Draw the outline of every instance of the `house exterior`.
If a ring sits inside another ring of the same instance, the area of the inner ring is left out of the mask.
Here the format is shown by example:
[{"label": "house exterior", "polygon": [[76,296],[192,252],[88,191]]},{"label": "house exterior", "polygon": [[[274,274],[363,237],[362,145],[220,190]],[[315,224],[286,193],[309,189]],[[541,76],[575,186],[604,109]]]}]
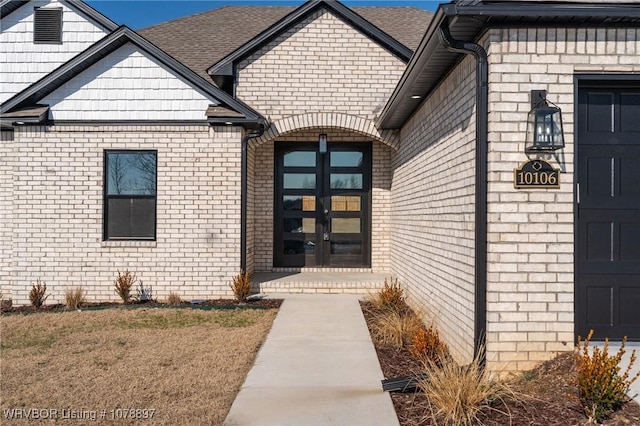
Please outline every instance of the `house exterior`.
[{"label": "house exterior", "polygon": [[[429,313],[459,361],[469,360],[484,341],[490,368],[520,370],[572,348],[576,336],[594,328],[597,337],[640,339],[640,194],[637,189],[640,182],[640,6],[632,2],[525,2],[461,0],[440,5],[435,14],[410,8],[348,8],[338,2],[310,1],[298,7],[227,7],[135,31],[117,25],[80,1],[43,0],[36,2],[2,1],[0,48],[8,66],[2,68],[2,142],[0,146],[0,290],[16,304],[28,303],[28,292],[36,278],[47,283],[53,301],[62,301],[66,290],[81,285],[93,301],[115,299],[112,282],[117,270],[130,269],[161,299],[173,291],[188,299],[230,296],[229,281],[239,272],[282,274],[337,272],[397,276],[411,303]],[[562,112],[563,145],[533,149],[527,123],[540,109],[556,105]],[[262,282],[258,291],[365,292],[383,283],[348,286],[340,282],[309,286]]]}]

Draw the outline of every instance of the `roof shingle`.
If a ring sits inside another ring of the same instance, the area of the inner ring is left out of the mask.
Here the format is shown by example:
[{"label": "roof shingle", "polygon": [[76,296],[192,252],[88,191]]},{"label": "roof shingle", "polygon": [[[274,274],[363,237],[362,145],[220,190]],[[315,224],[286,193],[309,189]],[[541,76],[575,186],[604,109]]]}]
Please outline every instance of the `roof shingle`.
[{"label": "roof shingle", "polygon": [[[208,80],[207,69],[224,58],[238,48],[242,46],[293,11],[295,7],[277,6],[227,6],[167,22],[139,30],[138,33]],[[417,47],[432,17],[432,13],[418,8],[402,7],[362,7],[351,9],[413,51]]]}]

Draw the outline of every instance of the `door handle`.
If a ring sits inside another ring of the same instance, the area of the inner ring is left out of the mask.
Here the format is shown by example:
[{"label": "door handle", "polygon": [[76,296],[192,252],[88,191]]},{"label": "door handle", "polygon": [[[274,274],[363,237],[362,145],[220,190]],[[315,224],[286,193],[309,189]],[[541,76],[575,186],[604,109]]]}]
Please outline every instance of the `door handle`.
[{"label": "door handle", "polygon": [[323,235],[323,240],[325,241],[329,241],[330,239],[330,233],[328,232],[324,232]]},{"label": "door handle", "polygon": [[324,209],[323,213],[327,218],[329,214],[329,210],[328,209]]}]

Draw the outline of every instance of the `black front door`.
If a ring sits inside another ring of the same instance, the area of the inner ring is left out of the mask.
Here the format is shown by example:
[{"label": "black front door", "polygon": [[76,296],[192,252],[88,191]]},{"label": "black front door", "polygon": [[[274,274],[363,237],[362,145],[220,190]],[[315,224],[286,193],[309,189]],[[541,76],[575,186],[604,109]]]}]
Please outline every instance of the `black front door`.
[{"label": "black front door", "polygon": [[578,98],[577,149],[577,183],[576,242],[577,248],[576,269],[576,334],[584,336],[593,328],[596,338],[621,338],[626,335],[631,340],[640,340],[640,85],[628,83],[614,87],[609,83],[608,88],[594,84],[580,86]]},{"label": "black front door", "polygon": [[275,154],[276,174],[274,241],[274,267],[370,267],[370,210],[371,178],[371,146],[366,144],[329,143],[326,154],[319,152],[317,143],[277,144]]}]

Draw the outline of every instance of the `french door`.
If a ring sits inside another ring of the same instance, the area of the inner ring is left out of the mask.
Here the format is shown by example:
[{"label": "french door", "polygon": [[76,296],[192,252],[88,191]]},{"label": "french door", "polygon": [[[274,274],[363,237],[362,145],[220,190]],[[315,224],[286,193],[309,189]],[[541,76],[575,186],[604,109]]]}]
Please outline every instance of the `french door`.
[{"label": "french door", "polygon": [[276,176],[275,204],[274,267],[370,267],[370,215],[371,193],[371,148],[369,144],[329,143],[326,154],[319,152],[317,143],[284,143],[276,144],[275,160]]}]

